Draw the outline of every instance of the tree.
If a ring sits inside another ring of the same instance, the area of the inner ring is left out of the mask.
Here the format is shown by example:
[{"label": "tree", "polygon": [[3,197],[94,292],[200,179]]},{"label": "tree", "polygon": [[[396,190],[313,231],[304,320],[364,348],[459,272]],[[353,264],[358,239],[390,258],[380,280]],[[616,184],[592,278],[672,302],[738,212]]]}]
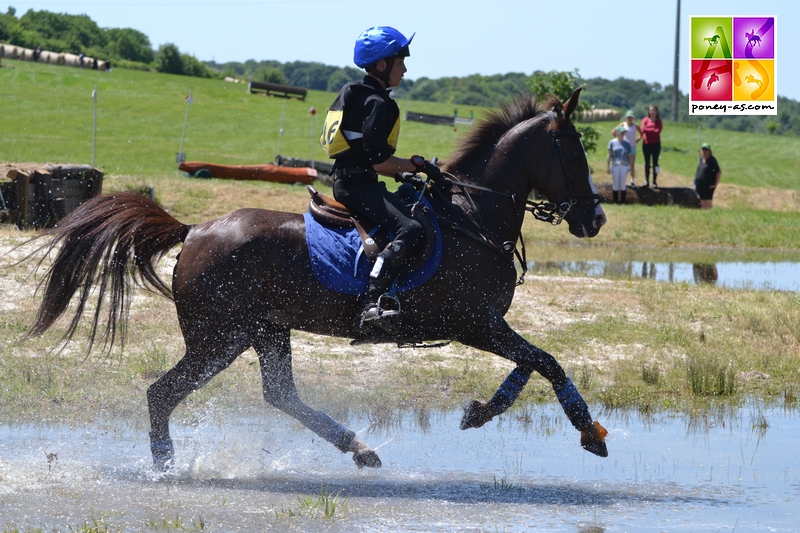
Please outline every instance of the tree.
[{"label": "tree", "polygon": [[182,58],[178,48],[175,44],[167,43],[168,44],[161,45],[156,56],[155,67],[158,72],[177,74],[184,74],[184,67]]},{"label": "tree", "polygon": [[[540,100],[553,96],[557,97],[561,102],[566,102],[578,86],[579,77],[578,70],[576,69],[572,72],[551,71],[546,73],[539,71],[534,74],[531,80],[531,89],[534,95]],[[596,150],[596,142],[600,134],[591,126],[577,126],[577,131],[581,134],[584,147],[587,152],[592,152]],[[586,99],[580,100],[573,116],[573,121],[579,121],[585,112],[591,110],[591,105]]]},{"label": "tree", "polygon": [[149,38],[145,34],[133,29],[126,28],[122,29],[108,29],[106,33],[108,42],[107,49],[110,55],[123,59],[144,63],[150,63],[154,60],[154,55]]},{"label": "tree", "polygon": [[286,77],[282,71],[278,68],[272,67],[258,67],[252,74],[252,79],[255,81],[278,84],[287,84],[288,82]]}]

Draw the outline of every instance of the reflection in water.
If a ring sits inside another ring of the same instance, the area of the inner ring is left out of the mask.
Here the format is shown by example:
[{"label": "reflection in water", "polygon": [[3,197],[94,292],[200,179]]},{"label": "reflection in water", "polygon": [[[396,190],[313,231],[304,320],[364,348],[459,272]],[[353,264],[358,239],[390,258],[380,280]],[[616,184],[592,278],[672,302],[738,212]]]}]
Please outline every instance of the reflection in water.
[{"label": "reflection in water", "polygon": [[718,272],[715,264],[707,264],[700,263],[696,264],[693,264],[694,283],[699,285],[703,283],[715,285],[718,279]]},{"label": "reflection in water", "polygon": [[586,260],[582,261],[532,261],[528,263],[529,270],[534,273],[558,272],[605,278],[639,278],[665,282],[718,285],[724,287],[736,289],[777,290],[800,292],[800,262],[730,262],[700,263],[629,261]]}]

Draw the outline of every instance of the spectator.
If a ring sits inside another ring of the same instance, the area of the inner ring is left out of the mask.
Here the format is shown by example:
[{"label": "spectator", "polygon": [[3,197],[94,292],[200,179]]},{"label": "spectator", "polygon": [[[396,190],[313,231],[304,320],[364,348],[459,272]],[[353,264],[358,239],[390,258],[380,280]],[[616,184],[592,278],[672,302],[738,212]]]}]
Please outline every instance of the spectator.
[{"label": "spectator", "polygon": [[84,67],[84,60],[85,56],[83,52],[78,53],[79,67],[82,68]]},{"label": "spectator", "polygon": [[[642,132],[640,128],[635,122],[635,115],[632,109],[626,112],[626,120],[617,126],[625,128],[625,139],[628,143],[630,147],[630,152],[631,156],[629,169],[631,177],[630,187],[636,187],[634,179],[635,177],[635,169],[636,145],[642,137]],[[615,136],[616,127],[612,132]]]},{"label": "spectator", "polygon": [[625,140],[626,130],[625,126],[621,124],[614,129],[615,138],[610,141],[608,145],[607,168],[607,172],[612,175],[612,193],[614,203],[626,203],[626,188],[625,181],[632,158],[630,144]]},{"label": "spectator", "polygon": [[649,181],[652,157],[653,179],[653,188],[658,187],[657,182],[657,176],[660,170],[658,159],[661,151],[660,134],[662,130],[662,121],[660,117],[659,108],[655,105],[651,105],[648,110],[648,115],[642,121],[641,129],[643,142],[643,152],[645,164],[645,187],[649,187]]},{"label": "spectator", "polygon": [[41,47],[38,45],[37,45],[33,53],[34,62],[38,62],[41,55]]},{"label": "spectator", "polygon": [[702,209],[710,209],[713,207],[713,195],[721,179],[721,170],[716,159],[713,155],[710,144],[706,142],[702,144],[699,161],[694,182],[696,191],[700,199]]}]

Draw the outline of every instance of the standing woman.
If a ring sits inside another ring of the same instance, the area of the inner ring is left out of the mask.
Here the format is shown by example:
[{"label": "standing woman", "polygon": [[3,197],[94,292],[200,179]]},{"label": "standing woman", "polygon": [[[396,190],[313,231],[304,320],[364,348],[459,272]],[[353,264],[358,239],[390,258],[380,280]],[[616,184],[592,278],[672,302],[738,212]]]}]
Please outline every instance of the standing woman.
[{"label": "standing woman", "polygon": [[614,129],[615,138],[610,141],[608,145],[607,168],[607,172],[612,175],[612,191],[614,203],[626,204],[626,187],[625,182],[629,167],[632,162],[632,157],[630,144],[625,140],[626,130],[623,124]]},{"label": "standing woman", "polygon": [[721,170],[716,159],[712,153],[710,144],[706,142],[702,144],[699,161],[694,182],[696,191],[700,199],[702,209],[712,209],[713,195],[721,179]]},{"label": "standing woman", "polygon": [[627,110],[625,117],[625,121],[621,123],[612,131],[612,135],[616,135],[616,129],[622,126],[625,130],[625,140],[629,143],[631,159],[629,168],[631,179],[630,186],[635,189],[635,162],[637,150],[636,146],[642,137],[642,131],[639,125],[635,121],[635,114],[633,110]]},{"label": "standing woman", "polygon": [[658,107],[655,105],[650,105],[647,116],[642,120],[641,127],[643,143],[643,152],[645,163],[645,187],[649,187],[650,168],[651,158],[652,156],[653,174],[653,188],[658,187],[657,182],[657,176],[660,170],[658,161],[661,149],[660,135],[663,126]]}]

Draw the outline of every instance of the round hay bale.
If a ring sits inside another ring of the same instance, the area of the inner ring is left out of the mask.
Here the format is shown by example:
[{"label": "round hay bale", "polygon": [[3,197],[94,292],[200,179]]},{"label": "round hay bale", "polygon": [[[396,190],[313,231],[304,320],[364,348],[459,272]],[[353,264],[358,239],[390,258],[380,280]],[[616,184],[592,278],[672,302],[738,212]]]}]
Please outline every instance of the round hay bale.
[{"label": "round hay bale", "polygon": [[65,53],[64,56],[65,63],[63,64],[66,66],[74,67],[78,67],[79,65],[79,60],[78,55],[69,53]]},{"label": "round hay bale", "polygon": [[25,48],[19,48],[18,51],[19,58],[20,60],[29,61],[33,61],[34,57],[34,50]]},{"label": "round hay bale", "polygon": [[17,59],[17,47],[13,45],[9,45],[8,44],[4,45],[4,58],[9,59]]},{"label": "round hay bale", "polygon": [[57,56],[55,64],[63,66],[66,65],[65,53],[59,53]]},{"label": "round hay bale", "polygon": [[48,51],[42,51],[40,57],[39,62],[49,64],[57,64],[58,55],[54,52]]}]

